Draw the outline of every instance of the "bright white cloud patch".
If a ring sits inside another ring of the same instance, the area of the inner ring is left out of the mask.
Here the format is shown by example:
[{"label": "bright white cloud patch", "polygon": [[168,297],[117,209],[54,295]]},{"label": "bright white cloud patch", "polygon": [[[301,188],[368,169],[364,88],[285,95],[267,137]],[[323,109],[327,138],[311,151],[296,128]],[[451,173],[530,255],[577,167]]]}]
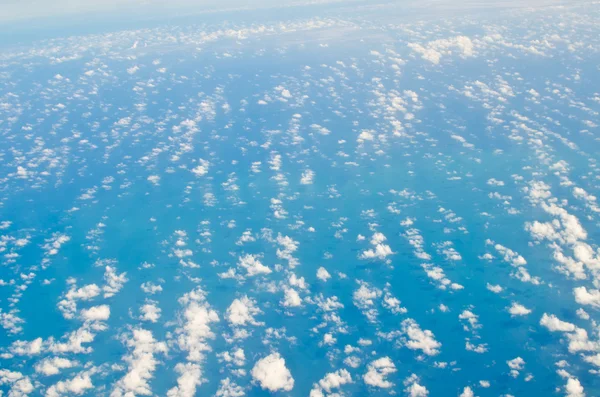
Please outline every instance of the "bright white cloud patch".
[{"label": "bright white cloud patch", "polygon": [[397,371],[396,367],[392,361],[389,357],[382,357],[382,358],[375,360],[368,364],[367,368],[368,372],[364,374],[363,379],[366,384],[370,386],[381,388],[390,388],[394,386],[394,385],[391,381],[387,380],[387,376]]},{"label": "bright white cloud patch", "polygon": [[285,364],[285,360],[281,357],[279,353],[275,352],[257,361],[252,369],[251,374],[253,379],[258,382],[261,388],[272,392],[281,391],[291,391],[294,386],[294,379]]}]

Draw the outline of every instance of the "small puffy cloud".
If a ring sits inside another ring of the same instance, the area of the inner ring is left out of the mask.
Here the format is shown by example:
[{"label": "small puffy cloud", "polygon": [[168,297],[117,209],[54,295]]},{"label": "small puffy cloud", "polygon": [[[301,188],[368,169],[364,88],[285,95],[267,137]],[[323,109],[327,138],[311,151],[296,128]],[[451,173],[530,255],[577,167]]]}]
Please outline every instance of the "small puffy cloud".
[{"label": "small puffy cloud", "polygon": [[323,396],[323,391],[331,393],[333,389],[338,389],[345,384],[352,383],[352,378],[350,373],[345,369],[341,369],[334,372],[329,373],[317,383],[313,385],[313,388],[310,393],[310,397],[319,397]]},{"label": "small puffy cloud", "polygon": [[516,378],[519,374],[519,371],[523,369],[525,365],[525,361],[520,357],[516,357],[516,358],[507,361],[507,364],[511,370],[510,373],[511,376]]},{"label": "small puffy cloud", "polygon": [[160,179],[161,179],[160,176],[156,175],[150,175],[152,176],[148,176],[147,180],[152,183],[152,184],[156,186],[159,185]]},{"label": "small puffy cloud", "polygon": [[190,171],[196,175],[196,176],[200,177],[206,175],[208,172],[210,164],[207,160],[199,159],[198,163],[200,164]]},{"label": "small puffy cloud", "polygon": [[330,273],[323,267],[319,267],[319,268],[317,271],[317,278],[322,281],[325,282],[331,277]]},{"label": "small puffy cloud", "polygon": [[139,319],[143,321],[149,321],[155,323],[157,322],[161,315],[161,309],[152,302],[145,303],[140,309],[141,314]]},{"label": "small puffy cloud", "polygon": [[391,388],[394,384],[386,379],[388,375],[397,371],[396,367],[392,361],[389,357],[382,357],[382,358],[375,360],[368,364],[367,369],[367,373],[363,375],[363,380],[367,385],[382,388]]},{"label": "small puffy cloud", "polygon": [[291,391],[294,386],[294,380],[289,370],[285,364],[285,360],[281,357],[279,353],[275,352],[257,361],[251,372],[253,379],[257,381],[263,389],[264,389],[274,392],[282,390],[285,391]]},{"label": "small puffy cloud", "polygon": [[588,305],[600,310],[600,290],[594,289],[587,290],[586,287],[578,287],[573,289],[574,296],[577,303],[584,305]]},{"label": "small puffy cloud", "polygon": [[302,305],[302,300],[296,290],[292,288],[285,288],[284,293],[284,299],[281,304],[285,307],[297,307]]},{"label": "small puffy cloud", "polygon": [[486,288],[490,291],[495,293],[499,293],[503,291],[503,288],[499,285],[493,285],[489,283],[487,283]]},{"label": "small puffy cloud", "polygon": [[84,320],[89,321],[107,321],[110,316],[110,307],[107,305],[101,305],[99,306],[95,306],[88,309],[81,310],[81,315]]},{"label": "small puffy cloud", "polygon": [[411,397],[427,397],[429,393],[426,387],[418,383],[420,381],[418,376],[416,374],[412,374],[412,375],[405,379],[403,383],[405,387],[404,391]]},{"label": "small puffy cloud", "polygon": [[67,396],[76,395],[83,395],[87,391],[93,387],[89,373],[83,373],[77,375],[71,379],[64,381],[60,381],[50,387],[46,392],[46,397],[59,397],[63,395]]},{"label": "small puffy cloud", "polygon": [[584,389],[579,380],[576,378],[570,377],[572,378],[569,378],[565,387],[566,396],[569,397],[585,397],[585,394]]},{"label": "small puffy cloud", "polygon": [[185,363],[179,363],[175,366],[175,370],[179,375],[176,386],[170,389],[167,393],[167,397],[194,397],[196,394],[196,389],[203,381],[201,368],[199,364],[192,362]]},{"label": "small puffy cloud", "polygon": [[517,316],[523,316],[527,315],[531,313],[531,310],[520,304],[516,302],[513,302],[511,306],[508,309],[508,310],[512,317]]},{"label": "small puffy cloud", "polygon": [[307,170],[303,172],[301,178],[300,183],[304,185],[308,185],[313,184],[313,182],[315,174],[312,170]]},{"label": "small puffy cloud", "polygon": [[238,262],[238,266],[246,270],[248,276],[254,276],[262,274],[269,274],[273,271],[270,268],[262,264],[258,258],[254,255],[247,254],[246,256],[240,257]]},{"label": "small puffy cloud", "polygon": [[[221,321],[216,311],[212,309],[206,299],[206,293],[199,287],[196,288],[182,296],[178,301],[184,308],[180,314],[179,319],[179,325],[175,331],[177,335],[177,344],[180,349],[188,352],[187,361],[198,362],[204,360],[204,352],[211,350],[208,340],[216,337],[211,330],[211,324]],[[180,377],[185,377],[189,368],[184,367]]]},{"label": "small puffy cloud", "polygon": [[247,324],[258,325],[259,323],[254,318],[255,315],[262,313],[258,307],[256,301],[246,296],[242,297],[233,301],[227,310],[226,315],[227,320],[233,325],[238,326],[243,326]]},{"label": "small puffy cloud", "polygon": [[35,366],[35,371],[44,375],[49,376],[59,374],[61,369],[72,368],[77,364],[76,362],[62,357],[54,357],[52,358],[47,358],[39,362]]},{"label": "small puffy cloud", "polygon": [[144,282],[140,286],[143,291],[148,294],[153,295],[157,293],[162,292],[163,289],[161,285],[155,284],[151,282]]},{"label": "small puffy cloud", "polygon": [[226,378],[221,380],[219,388],[215,396],[218,397],[241,397],[245,395],[244,389],[228,378]]},{"label": "small puffy cloud", "polygon": [[8,397],[26,397],[35,390],[35,389],[29,378],[29,377],[23,375],[22,373],[0,368],[0,385],[10,385],[10,390],[8,393]]},{"label": "small puffy cloud", "polygon": [[544,313],[540,321],[540,325],[541,325],[548,329],[549,331],[554,332],[558,331],[561,332],[570,332],[575,331],[576,328],[574,324],[563,321],[559,319],[554,315],[549,315]]},{"label": "small puffy cloud", "polygon": [[15,355],[24,356],[31,356],[40,354],[42,352],[43,342],[43,338],[39,337],[31,341],[26,341],[18,340],[12,343],[10,350],[11,354]]},{"label": "small puffy cloud", "polygon": [[144,395],[148,395],[152,394],[149,382],[153,378],[153,374],[159,361],[154,354],[167,352],[167,345],[163,342],[159,342],[155,340],[151,332],[140,328],[132,329],[132,334],[124,336],[123,340],[131,352],[123,360],[128,363],[128,372],[119,380],[115,383],[114,388],[111,394],[112,397],[121,397],[139,394]]},{"label": "small puffy cloud", "polygon": [[106,285],[103,288],[105,298],[109,298],[113,296],[120,291],[128,280],[126,276],[126,272],[118,274],[116,268],[111,266],[106,266],[105,271],[104,277]]},{"label": "small puffy cloud", "polygon": [[422,330],[416,322],[415,320],[409,318],[403,321],[401,324],[403,334],[406,335],[406,340],[404,344],[410,349],[415,350],[420,350],[427,355],[432,356],[437,355],[442,344],[436,340],[434,334],[429,330]]},{"label": "small puffy cloud", "polygon": [[457,36],[446,39],[440,39],[428,42],[423,45],[416,43],[409,43],[408,46],[414,51],[420,54],[422,58],[436,65],[440,63],[442,56],[452,54],[452,51],[455,47],[463,58],[474,56],[474,45],[470,38],[465,36]]},{"label": "small puffy cloud", "polygon": [[361,253],[359,257],[362,259],[379,259],[383,260],[388,256],[393,254],[393,252],[389,246],[389,245],[383,243],[387,238],[382,233],[376,232],[378,233],[374,233],[370,241],[373,248],[366,250]]}]

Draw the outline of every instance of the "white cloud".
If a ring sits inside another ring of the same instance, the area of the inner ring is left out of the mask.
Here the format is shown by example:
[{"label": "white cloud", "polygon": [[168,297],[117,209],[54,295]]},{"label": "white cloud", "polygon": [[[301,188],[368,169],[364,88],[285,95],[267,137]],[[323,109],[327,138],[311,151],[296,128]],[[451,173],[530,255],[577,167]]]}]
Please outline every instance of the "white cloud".
[{"label": "white cloud", "polygon": [[308,185],[313,184],[313,182],[315,174],[312,170],[307,170],[303,172],[301,178],[300,183],[304,185]]},{"label": "white cloud", "polygon": [[273,271],[270,268],[262,264],[258,258],[253,255],[247,254],[242,257],[240,257],[238,262],[238,266],[245,269],[249,277],[264,274],[269,274]]},{"label": "white cloud", "polygon": [[388,375],[397,371],[396,367],[392,361],[389,357],[382,357],[382,358],[375,360],[368,364],[367,369],[367,373],[363,377],[364,381],[367,385],[382,388],[391,388],[394,384],[386,379]]},{"label": "white cloud", "polygon": [[244,389],[233,382],[228,378],[226,378],[221,380],[219,389],[216,394],[216,397],[241,397],[245,395]]},{"label": "white cloud", "polygon": [[180,349],[188,352],[187,361],[199,362],[204,358],[203,351],[210,351],[210,347],[207,343],[207,339],[214,339],[214,334],[210,328],[211,324],[219,321],[219,317],[216,311],[212,310],[206,299],[205,293],[199,286],[180,298],[179,303],[185,306],[179,318],[179,327],[175,330],[177,343]]},{"label": "white cloud", "polygon": [[541,325],[549,329],[548,330],[553,332],[557,331],[564,332],[570,332],[575,331],[575,325],[558,319],[554,314],[549,315],[544,313],[540,321],[540,325]]},{"label": "white cloud", "polygon": [[246,296],[242,297],[233,301],[227,310],[226,317],[231,324],[237,326],[243,326],[247,324],[256,325],[261,324],[255,320],[254,316],[263,312],[257,307],[256,301]]},{"label": "white cloud", "polygon": [[393,253],[389,245],[383,243],[387,238],[381,233],[374,233],[370,241],[374,248],[363,251],[360,256],[361,259],[378,259],[382,260]]},{"label": "white cloud", "polygon": [[191,170],[191,172],[195,174],[197,177],[201,177],[207,174],[209,169],[210,164],[207,160],[199,159],[198,163],[200,164]]},{"label": "white cloud", "polygon": [[175,370],[179,375],[176,386],[170,389],[167,393],[167,397],[194,397],[196,394],[196,388],[203,382],[201,368],[198,363],[190,362],[185,363],[179,363],[175,366]]},{"label": "white cloud", "polygon": [[302,300],[299,295],[297,291],[292,288],[285,288],[284,291],[284,299],[281,304],[285,307],[297,307],[302,305]]},{"label": "white cloud", "polygon": [[147,180],[152,183],[152,184],[156,186],[159,185],[160,179],[161,179],[160,176],[156,175],[150,175],[152,176],[148,176]]},{"label": "white cloud", "polygon": [[25,341],[18,340],[12,343],[10,350],[11,354],[23,356],[31,356],[40,354],[42,352],[43,344],[43,339],[40,337],[29,342]]},{"label": "white cloud", "polygon": [[95,306],[88,309],[81,310],[81,315],[84,320],[89,321],[107,321],[110,316],[110,309],[108,305],[102,305],[98,306]]},{"label": "white cloud", "polygon": [[346,384],[352,383],[352,378],[350,373],[345,369],[342,369],[326,374],[319,382],[313,385],[313,388],[310,393],[310,397],[318,397],[323,396],[323,391],[331,393],[333,389],[338,389],[342,386]]},{"label": "white cloud", "polygon": [[65,381],[60,381],[48,388],[46,392],[46,397],[59,397],[63,395],[81,395],[93,387],[89,373],[81,373],[70,379]]},{"label": "white cloud", "polygon": [[159,362],[154,354],[160,353],[165,354],[167,351],[167,345],[163,342],[159,342],[155,340],[150,331],[138,328],[132,330],[131,335],[123,335],[124,344],[132,351],[122,359],[128,363],[128,371],[125,376],[116,382],[110,397],[128,397],[136,394],[147,395],[152,394],[149,382],[153,377],[153,374]]},{"label": "white cloud", "polygon": [[597,309],[600,309],[600,290],[592,289],[588,290],[584,286],[580,287],[577,287],[572,290],[574,294],[576,302],[583,305],[589,305]]},{"label": "white cloud", "polygon": [[329,272],[323,267],[319,267],[319,268],[317,271],[317,278],[324,282],[326,282],[331,276]]},{"label": "white cloud", "polygon": [[260,386],[264,389],[274,392],[282,390],[285,391],[291,391],[294,386],[294,380],[289,370],[285,365],[285,360],[281,357],[279,353],[275,352],[257,361],[251,372],[253,379],[259,382]]},{"label": "white cloud", "polygon": [[148,294],[153,295],[157,293],[162,292],[163,289],[161,285],[158,285],[151,282],[146,282],[141,284],[141,288],[144,292]]},{"label": "white cloud", "polygon": [[403,334],[408,338],[405,342],[405,344],[409,349],[416,350],[420,350],[427,355],[432,356],[437,355],[442,344],[436,340],[434,334],[429,330],[422,330],[416,322],[415,320],[409,318],[403,321],[401,324]]},{"label": "white cloud", "polygon": [[107,266],[106,265],[104,277],[106,283],[103,289],[105,299],[113,296],[121,290],[123,286],[128,280],[125,272],[118,274],[115,267]]},{"label": "white cloud", "polygon": [[488,290],[495,293],[499,293],[503,291],[503,288],[499,285],[493,285],[489,283],[488,282],[486,286]]},{"label": "white cloud", "polygon": [[565,385],[566,396],[569,397],[585,397],[585,394],[584,389],[580,382],[577,378],[570,377],[567,382],[566,387]]},{"label": "white cloud", "polygon": [[474,45],[470,38],[463,36],[456,36],[448,39],[440,39],[426,43],[425,46],[415,43],[409,43],[408,46],[414,51],[421,54],[422,58],[429,61],[434,64],[439,64],[440,60],[443,55],[448,55],[452,53],[452,48],[456,48],[459,50],[459,54],[463,57],[472,57],[474,54]]},{"label": "white cloud", "polygon": [[523,369],[525,365],[525,361],[520,357],[516,357],[516,358],[507,361],[507,364],[511,370],[510,372],[511,376],[516,378],[519,374],[519,371]]},{"label": "white cloud", "polygon": [[426,387],[418,383],[419,382],[419,378],[416,374],[412,374],[412,375],[405,379],[403,383],[406,387],[404,390],[410,397],[427,397],[429,393]]},{"label": "white cloud", "polygon": [[59,374],[61,369],[70,368],[74,367],[77,363],[77,362],[61,357],[55,357],[51,358],[47,358],[39,362],[35,366],[35,371],[44,375],[47,376]]},{"label": "white cloud", "polygon": [[155,323],[157,322],[161,315],[161,309],[152,302],[147,302],[149,303],[144,304],[140,309],[141,314],[139,318],[143,321],[149,321]]},{"label": "white cloud", "polygon": [[531,310],[520,304],[516,302],[513,302],[511,306],[508,309],[509,313],[513,316],[523,316],[527,315],[531,313]]},{"label": "white cloud", "polygon": [[73,285],[69,291],[65,294],[65,298],[63,299],[57,304],[58,308],[62,313],[65,318],[69,319],[73,318],[76,313],[77,307],[77,300],[82,300],[86,301],[90,300],[94,298],[100,294],[100,288],[95,284],[90,284],[85,286],[78,289]]},{"label": "white cloud", "polygon": [[36,389],[28,376],[24,376],[21,372],[15,372],[5,369],[0,369],[0,385],[10,385],[10,390],[7,396],[10,397],[26,397]]}]

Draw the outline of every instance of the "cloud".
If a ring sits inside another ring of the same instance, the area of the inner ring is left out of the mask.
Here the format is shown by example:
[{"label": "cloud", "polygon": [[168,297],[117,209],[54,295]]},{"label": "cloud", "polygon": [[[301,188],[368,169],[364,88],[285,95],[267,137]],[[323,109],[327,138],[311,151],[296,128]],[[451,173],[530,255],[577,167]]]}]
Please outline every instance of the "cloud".
[{"label": "cloud", "polygon": [[180,304],[185,306],[179,318],[179,326],[175,331],[177,336],[176,340],[180,350],[188,352],[187,360],[197,362],[204,359],[203,352],[211,350],[207,343],[207,339],[213,339],[215,336],[210,327],[212,323],[219,322],[219,317],[216,311],[212,310],[206,300],[206,296],[203,290],[199,286],[193,290],[187,293],[179,299]]},{"label": "cloud", "polygon": [[511,306],[508,309],[508,310],[512,317],[517,316],[523,316],[527,315],[531,313],[531,310],[526,308],[526,307],[516,302],[513,302]]},{"label": "cloud", "polygon": [[403,334],[408,338],[405,342],[406,347],[413,350],[420,350],[427,355],[432,356],[437,355],[442,344],[436,340],[434,334],[429,330],[423,331],[416,322],[415,320],[409,318],[403,321],[401,324]]},{"label": "cloud", "polygon": [[342,369],[326,374],[319,382],[313,385],[313,388],[310,393],[310,397],[319,397],[324,396],[323,391],[331,393],[333,389],[338,389],[345,384],[352,383],[352,378],[350,373],[345,369]]},{"label": "cloud", "polygon": [[149,321],[155,323],[157,322],[161,315],[161,309],[152,302],[147,302],[149,303],[144,304],[140,309],[141,314],[139,318],[143,321]]},{"label": "cloud", "polygon": [[281,304],[285,307],[298,307],[302,305],[302,300],[297,291],[292,288],[285,288],[284,291],[284,299]]},{"label": "cloud", "polygon": [[244,389],[233,382],[228,378],[226,378],[221,380],[219,389],[216,394],[216,397],[241,397],[245,395]]},{"label": "cloud", "polygon": [[158,353],[167,354],[167,345],[163,342],[156,341],[150,331],[139,328],[134,328],[130,335],[123,335],[123,340],[126,346],[131,350],[129,354],[124,357],[124,361],[128,363],[128,372],[121,379],[116,382],[110,397],[123,397],[136,394],[147,395],[152,394],[149,382],[153,377],[153,374],[159,362],[155,355]]},{"label": "cloud", "polygon": [[207,161],[202,159],[198,159],[199,165],[192,169],[191,172],[197,176],[197,177],[201,177],[207,174],[209,169],[210,163]]},{"label": "cloud", "polygon": [[474,45],[470,38],[463,36],[456,36],[448,39],[440,39],[426,43],[425,46],[415,43],[409,43],[408,46],[414,51],[420,54],[422,58],[434,64],[439,64],[443,55],[448,55],[452,54],[452,49],[455,48],[459,50],[459,53],[463,58],[474,56]]},{"label": "cloud", "polygon": [[199,364],[191,362],[186,363],[179,363],[175,366],[175,370],[179,375],[176,386],[170,389],[167,393],[167,397],[194,397],[196,394],[196,388],[203,382],[201,368]]},{"label": "cloud", "polygon": [[124,285],[128,280],[125,273],[118,274],[115,267],[110,266],[106,266],[105,271],[104,277],[106,285],[103,288],[105,299],[113,296],[121,290]]},{"label": "cloud", "polygon": [[61,369],[70,368],[74,367],[77,363],[77,362],[61,357],[55,357],[51,358],[47,358],[39,362],[35,366],[35,371],[44,375],[49,376],[59,374]]},{"label": "cloud", "polygon": [[486,288],[490,291],[495,293],[499,293],[503,291],[503,288],[499,285],[493,285],[489,283],[487,283]]},{"label": "cloud", "polygon": [[374,233],[370,241],[374,248],[363,251],[360,256],[361,259],[375,259],[375,258],[383,260],[388,256],[394,254],[388,244],[383,244],[383,242],[388,239],[382,233],[376,232],[378,233]]},{"label": "cloud", "polygon": [[304,185],[309,185],[313,184],[313,182],[315,174],[312,170],[307,170],[303,172],[301,178],[300,183]]},{"label": "cloud", "polygon": [[102,305],[98,306],[95,306],[88,309],[81,310],[81,315],[84,320],[89,321],[107,321],[110,316],[110,309],[108,305]]},{"label": "cloud", "polygon": [[12,343],[10,347],[10,352],[15,355],[26,356],[31,356],[40,354],[42,351],[43,343],[43,339],[40,337],[35,339],[30,342],[18,340]]},{"label": "cloud", "polygon": [[243,326],[247,324],[256,325],[262,324],[254,320],[254,316],[263,312],[257,307],[256,301],[246,296],[241,297],[243,298],[235,299],[228,308],[226,314],[227,319],[233,326]]},{"label": "cloud", "polygon": [[410,397],[427,397],[429,393],[426,387],[418,383],[420,381],[418,376],[416,374],[412,374],[412,375],[405,379],[403,383],[406,387],[404,390]]},{"label": "cloud", "polygon": [[291,391],[294,386],[294,380],[289,370],[285,365],[285,360],[281,357],[279,353],[275,352],[257,361],[251,372],[253,379],[259,382],[260,386],[264,389],[274,392],[282,390],[285,391]]},{"label": "cloud", "polygon": [[565,385],[566,396],[569,397],[585,397],[585,393],[583,388],[580,382],[577,378],[570,377],[567,382],[566,387]]},{"label": "cloud", "polygon": [[322,281],[325,282],[331,277],[330,273],[323,267],[319,267],[319,268],[317,271],[317,278]]},{"label": "cloud", "polygon": [[576,302],[583,305],[589,305],[595,308],[600,309],[600,290],[593,289],[587,290],[586,287],[577,287],[573,289]]},{"label": "cloud", "polygon": [[90,284],[83,287],[76,289],[76,285],[72,285],[69,291],[65,295],[64,299],[63,299],[57,304],[58,308],[62,313],[64,318],[71,319],[75,316],[77,309],[77,300],[81,300],[86,301],[90,300],[96,297],[100,294],[100,288],[95,284]]},{"label": "cloud", "polygon": [[5,369],[0,369],[0,385],[10,385],[10,390],[7,396],[10,397],[26,397],[36,389],[28,377],[19,372],[15,372]]},{"label": "cloud", "polygon": [[525,362],[521,357],[517,357],[515,358],[507,361],[507,364],[511,370],[510,372],[511,376],[516,378],[519,374],[519,371],[523,369],[526,363]]},{"label": "cloud", "polygon": [[252,277],[253,276],[264,274],[264,275],[269,274],[273,271],[270,268],[262,264],[258,258],[254,255],[247,254],[242,257],[240,257],[238,263],[238,267],[244,268],[246,271],[248,276]]},{"label": "cloud", "polygon": [[63,395],[82,395],[88,390],[94,387],[91,381],[89,373],[83,373],[78,375],[68,380],[64,381],[60,381],[48,388],[46,392],[46,397],[59,397]]},{"label": "cloud", "polygon": [[389,357],[383,357],[368,364],[367,369],[367,373],[363,377],[364,381],[367,385],[382,388],[389,388],[395,385],[386,379],[387,376],[397,371],[396,367],[392,361]]}]

